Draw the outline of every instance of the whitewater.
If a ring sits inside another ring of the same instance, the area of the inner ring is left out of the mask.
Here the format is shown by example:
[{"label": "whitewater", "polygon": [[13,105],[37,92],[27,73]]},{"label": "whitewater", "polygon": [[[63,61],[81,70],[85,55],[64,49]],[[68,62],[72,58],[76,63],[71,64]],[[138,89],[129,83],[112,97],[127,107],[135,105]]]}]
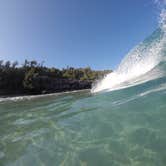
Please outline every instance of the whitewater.
[{"label": "whitewater", "polygon": [[24,96],[0,98],[0,166],[165,166],[166,164],[166,70],[166,13],[163,8],[160,16],[159,27],[148,37],[142,42],[132,49],[124,58],[116,70],[94,84],[92,90],[78,91],[64,93],[34,96]]},{"label": "whitewater", "polygon": [[91,91],[93,93],[104,91],[108,91],[117,90],[123,88],[124,88],[145,82],[160,77],[165,73],[158,68],[160,68],[159,64],[165,61],[166,45],[166,13],[165,9],[162,9],[160,16],[159,27],[154,33],[130,51],[125,57],[122,61],[117,69],[113,72],[105,76],[105,78],[97,82],[93,87]]}]

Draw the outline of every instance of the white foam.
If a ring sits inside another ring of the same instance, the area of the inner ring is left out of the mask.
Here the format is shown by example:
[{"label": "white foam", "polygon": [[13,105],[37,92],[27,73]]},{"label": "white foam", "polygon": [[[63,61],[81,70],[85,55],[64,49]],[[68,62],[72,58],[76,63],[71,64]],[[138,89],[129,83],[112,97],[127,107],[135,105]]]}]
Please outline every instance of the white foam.
[{"label": "white foam", "polygon": [[119,89],[123,88],[137,84],[148,81],[148,80],[153,79],[159,76],[158,73],[153,73],[153,77],[149,76],[143,77],[144,81],[141,77],[153,69],[162,60],[163,54],[163,50],[166,45],[166,11],[163,9],[160,15],[161,19],[160,20],[160,26],[161,30],[160,34],[157,34],[157,38],[153,36],[140,44],[130,51],[122,61],[119,66],[114,72],[107,75],[106,75],[104,79],[100,81],[95,85],[93,87],[91,91],[93,93],[99,92],[104,90],[105,91],[110,91]]},{"label": "white foam", "polygon": [[166,83],[162,84],[158,87],[154,89],[149,90],[140,94],[140,96],[145,96],[152,93],[160,91],[165,91],[166,89],[166,84],[164,84]]},{"label": "white foam", "polygon": [[63,94],[78,93],[83,91],[87,91],[88,89],[84,90],[80,90],[70,91],[55,93],[46,94],[38,95],[33,95],[23,96],[9,97],[4,97],[0,98],[0,103],[3,102],[10,101],[15,102],[25,100],[29,100],[37,98],[41,98],[55,96],[63,95]]}]

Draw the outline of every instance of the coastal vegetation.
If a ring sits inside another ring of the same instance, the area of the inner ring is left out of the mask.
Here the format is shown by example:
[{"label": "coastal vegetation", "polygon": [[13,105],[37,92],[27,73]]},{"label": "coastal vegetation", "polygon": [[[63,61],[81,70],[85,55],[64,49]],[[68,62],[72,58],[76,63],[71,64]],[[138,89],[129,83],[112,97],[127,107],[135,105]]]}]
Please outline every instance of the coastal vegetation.
[{"label": "coastal vegetation", "polygon": [[25,62],[21,65],[16,61],[12,63],[10,61],[6,61],[0,60],[0,95],[7,94],[35,94],[48,93],[65,91],[70,90],[86,89],[91,88],[92,83],[96,80],[102,77],[106,74],[111,72],[111,70],[96,71],[91,69],[90,67],[80,68],[67,67],[62,69],[58,69],[54,67],[48,67],[44,66],[44,63],[39,63],[36,61],[31,61],[25,60]]}]

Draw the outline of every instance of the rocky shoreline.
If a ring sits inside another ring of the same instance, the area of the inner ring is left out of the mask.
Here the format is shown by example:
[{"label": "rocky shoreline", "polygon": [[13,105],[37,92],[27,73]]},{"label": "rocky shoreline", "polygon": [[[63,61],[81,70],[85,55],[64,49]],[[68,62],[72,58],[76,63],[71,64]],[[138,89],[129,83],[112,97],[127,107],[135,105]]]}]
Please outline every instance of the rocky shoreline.
[{"label": "rocky shoreline", "polygon": [[17,96],[32,95],[49,94],[54,93],[65,92],[79,90],[91,89],[92,85],[92,81],[87,81],[75,80],[69,79],[71,80],[65,79],[52,79],[45,77],[38,77],[33,81],[34,83],[34,90],[30,91],[29,91],[22,89],[18,90],[0,89],[0,97],[12,97]]},{"label": "rocky shoreline", "polygon": [[46,76],[39,76],[41,77],[37,77],[34,81],[34,85],[33,83],[34,88],[37,93],[43,93],[41,94],[56,92],[70,91],[74,90],[89,89],[92,87],[92,81],[84,80],[84,81],[73,79],[62,79],[50,78]]},{"label": "rocky shoreline", "polygon": [[0,96],[4,96],[33,95],[46,94],[60,92],[71,91],[76,90],[91,89],[93,82],[102,78],[107,74],[113,71],[109,70],[93,70],[89,67],[81,68],[77,68],[69,67],[61,69],[58,69],[54,67],[49,67],[43,66],[43,64],[36,61],[31,61],[25,60],[25,61],[22,65],[18,65],[17,61],[12,63],[9,61],[4,62],[6,61],[1,60],[0,63]]}]

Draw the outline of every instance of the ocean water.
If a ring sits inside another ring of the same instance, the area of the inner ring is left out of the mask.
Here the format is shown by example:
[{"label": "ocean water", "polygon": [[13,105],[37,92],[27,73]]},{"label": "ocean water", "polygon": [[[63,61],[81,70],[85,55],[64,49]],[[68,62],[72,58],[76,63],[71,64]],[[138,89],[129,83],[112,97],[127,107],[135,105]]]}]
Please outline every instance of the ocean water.
[{"label": "ocean water", "polygon": [[166,164],[166,75],[166,66],[163,61],[157,66],[158,72],[150,71],[160,76],[145,82],[117,90],[111,91],[106,91],[98,93],[93,93],[89,90],[75,92],[38,96],[30,96],[1,99],[0,106],[0,166],[165,166]]},{"label": "ocean water", "polygon": [[160,26],[151,36],[134,48],[128,53],[114,72],[109,74],[103,79],[94,84],[92,90],[88,90],[75,92],[36,96],[28,96],[5,98],[0,98],[0,166],[166,166],[166,32],[166,14],[162,10]]},{"label": "ocean water", "polygon": [[93,94],[89,91],[85,91],[63,94],[30,98],[11,98],[1,101],[0,106],[0,165],[3,166],[165,166],[166,164],[166,77],[162,77],[145,83],[116,91]]}]

